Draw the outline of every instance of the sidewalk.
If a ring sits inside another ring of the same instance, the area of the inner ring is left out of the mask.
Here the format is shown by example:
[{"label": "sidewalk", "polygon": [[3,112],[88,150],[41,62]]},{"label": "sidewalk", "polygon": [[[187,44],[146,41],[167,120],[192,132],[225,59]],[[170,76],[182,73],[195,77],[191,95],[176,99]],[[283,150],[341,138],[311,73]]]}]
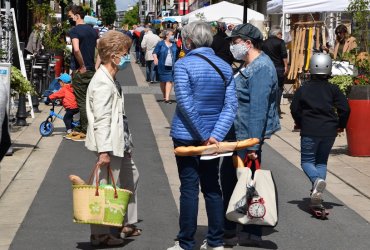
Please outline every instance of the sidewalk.
[{"label": "sidewalk", "polygon": [[[370,223],[370,157],[352,157],[347,154],[347,143],[346,134],[342,132],[342,136],[337,137],[329,158],[328,167],[327,184],[327,190],[348,206],[354,210]],[[294,122],[290,114],[290,104],[285,102],[281,107],[282,111],[285,112],[280,120],[282,129],[274,136],[266,142],[276,150],[291,163],[300,169],[300,136],[299,132],[292,132]]]}]

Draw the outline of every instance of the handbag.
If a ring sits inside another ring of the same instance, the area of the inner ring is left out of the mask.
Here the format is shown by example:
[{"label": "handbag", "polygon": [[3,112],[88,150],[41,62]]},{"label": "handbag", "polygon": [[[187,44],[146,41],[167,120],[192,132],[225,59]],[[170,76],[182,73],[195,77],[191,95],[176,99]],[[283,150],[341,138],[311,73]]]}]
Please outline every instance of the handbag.
[{"label": "handbag", "polygon": [[[277,197],[276,188],[271,171],[261,169],[258,160],[248,160],[247,167],[237,167],[237,173],[238,181],[235,187],[229,202],[226,214],[226,218],[231,221],[237,222],[241,224],[250,224],[276,227],[278,220]],[[253,161],[256,168],[253,179],[251,168]]]},{"label": "handbag", "polygon": [[[99,167],[97,163],[93,170],[89,180],[89,185],[72,185],[73,201],[73,220],[75,223],[103,225],[110,226],[122,227],[125,215],[126,215],[128,205],[132,192],[125,189],[117,188],[114,179],[110,166],[107,166],[108,176],[108,181],[110,178],[112,185],[104,185],[99,186]],[[92,185],[92,177],[95,176],[95,185]]]}]

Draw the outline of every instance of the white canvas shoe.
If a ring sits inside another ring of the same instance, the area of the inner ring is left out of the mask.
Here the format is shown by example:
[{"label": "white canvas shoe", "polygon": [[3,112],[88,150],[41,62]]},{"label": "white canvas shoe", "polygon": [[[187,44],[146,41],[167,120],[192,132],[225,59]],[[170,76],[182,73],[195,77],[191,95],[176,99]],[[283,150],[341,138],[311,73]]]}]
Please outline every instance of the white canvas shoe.
[{"label": "white canvas shoe", "polygon": [[207,240],[204,240],[202,246],[201,244],[200,250],[224,250],[224,247],[223,246],[213,247],[208,246]]},{"label": "white canvas shoe", "polygon": [[166,249],[169,250],[184,250],[183,247],[182,249],[179,243],[179,241],[175,241],[175,245],[172,247]]},{"label": "white canvas shoe", "polygon": [[322,194],[326,187],[326,183],[325,180],[321,179],[322,178],[317,178],[314,184],[313,189],[311,196],[311,203],[314,204],[320,204],[322,201]]}]

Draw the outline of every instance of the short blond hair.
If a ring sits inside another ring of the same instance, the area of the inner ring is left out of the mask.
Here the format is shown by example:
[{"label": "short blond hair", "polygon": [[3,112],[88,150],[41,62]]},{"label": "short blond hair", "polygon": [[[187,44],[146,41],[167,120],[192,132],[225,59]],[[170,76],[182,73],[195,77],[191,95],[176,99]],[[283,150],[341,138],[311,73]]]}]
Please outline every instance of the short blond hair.
[{"label": "short blond hair", "polygon": [[101,61],[103,64],[109,62],[110,59],[112,54],[116,54],[122,51],[129,53],[132,43],[132,39],[128,36],[118,31],[111,30],[106,32],[105,32],[101,38],[99,39],[98,46],[98,51]]}]

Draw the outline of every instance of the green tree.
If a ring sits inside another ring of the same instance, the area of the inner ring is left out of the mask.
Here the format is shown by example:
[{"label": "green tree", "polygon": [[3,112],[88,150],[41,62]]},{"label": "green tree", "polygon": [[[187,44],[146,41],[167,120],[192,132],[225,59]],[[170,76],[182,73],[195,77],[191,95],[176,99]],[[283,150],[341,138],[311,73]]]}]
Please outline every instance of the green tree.
[{"label": "green tree", "polygon": [[125,13],[123,21],[122,20],[122,25],[124,24],[128,24],[130,26],[134,25],[139,23],[139,6],[137,3],[133,8]]},{"label": "green tree", "polygon": [[100,4],[101,8],[101,12],[100,14],[105,25],[109,25],[113,24],[116,19],[116,7],[115,0],[102,0],[98,2]]}]

